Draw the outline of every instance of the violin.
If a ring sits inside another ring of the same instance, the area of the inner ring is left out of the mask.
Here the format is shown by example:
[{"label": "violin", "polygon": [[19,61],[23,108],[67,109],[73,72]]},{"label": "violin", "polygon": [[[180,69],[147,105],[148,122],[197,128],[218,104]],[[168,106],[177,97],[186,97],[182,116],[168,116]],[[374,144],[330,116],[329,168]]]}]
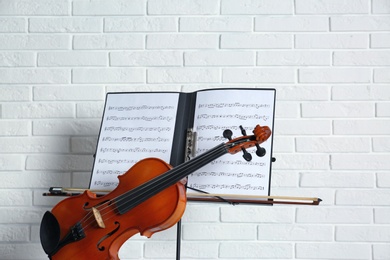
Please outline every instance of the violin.
[{"label": "violin", "polygon": [[167,229],[177,223],[183,215],[186,205],[186,189],[181,180],[193,172],[223,155],[228,153],[234,154],[243,150],[245,159],[248,155],[247,148],[257,146],[267,140],[271,135],[270,127],[257,125],[253,131],[253,135],[246,135],[232,139],[230,130],[225,130],[224,135],[229,141],[218,145],[193,159],[174,168],[162,160],[155,158],[143,159],[130,168],[127,172],[119,176],[119,184],[114,190],[102,196],[98,196],[94,193],[88,190],[81,194],[64,199],[43,215],[40,228],[40,237],[42,246],[49,259],[55,260],[90,259],[102,259],[119,260],[118,252],[123,243],[135,234],[139,233],[144,236],[149,237],[156,232]]}]

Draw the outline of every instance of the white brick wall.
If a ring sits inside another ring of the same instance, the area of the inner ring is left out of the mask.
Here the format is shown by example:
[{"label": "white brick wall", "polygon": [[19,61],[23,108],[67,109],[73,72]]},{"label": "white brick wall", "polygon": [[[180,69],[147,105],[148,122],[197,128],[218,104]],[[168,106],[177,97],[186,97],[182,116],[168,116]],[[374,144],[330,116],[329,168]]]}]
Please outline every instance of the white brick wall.
[{"label": "white brick wall", "polygon": [[[49,186],[87,187],[103,108],[105,93],[109,91],[152,91],[157,90],[188,91],[217,87],[271,87],[277,89],[274,155],[277,159],[273,166],[271,194],[275,195],[318,196],[324,200],[320,206],[257,206],[189,203],[183,219],[182,259],[339,259],[390,260],[390,0],[130,0],[0,0],[0,259],[46,259],[39,241],[39,226],[42,214],[61,199],[40,196]],[[120,251],[121,259],[175,259],[175,228],[146,239],[135,235]]]}]

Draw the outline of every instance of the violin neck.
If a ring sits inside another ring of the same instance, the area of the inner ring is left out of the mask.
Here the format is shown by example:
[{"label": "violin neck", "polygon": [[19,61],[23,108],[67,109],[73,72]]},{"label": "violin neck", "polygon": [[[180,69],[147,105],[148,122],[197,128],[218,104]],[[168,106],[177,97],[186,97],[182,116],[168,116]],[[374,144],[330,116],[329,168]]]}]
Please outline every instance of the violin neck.
[{"label": "violin neck", "polygon": [[117,203],[117,207],[120,214],[123,214],[160,192],[178,182],[195,171],[206,165],[216,159],[229,152],[228,151],[226,144],[222,143],[221,144],[202,154],[191,160],[184,163],[149,181],[127,192],[116,198]]}]

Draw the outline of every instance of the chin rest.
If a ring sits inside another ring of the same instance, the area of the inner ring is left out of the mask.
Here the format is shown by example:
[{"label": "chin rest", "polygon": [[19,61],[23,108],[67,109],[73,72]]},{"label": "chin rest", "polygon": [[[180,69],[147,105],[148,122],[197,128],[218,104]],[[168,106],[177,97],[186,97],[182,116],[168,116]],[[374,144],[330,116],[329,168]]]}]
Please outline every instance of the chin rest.
[{"label": "chin rest", "polygon": [[46,254],[51,255],[55,252],[60,242],[60,227],[58,222],[56,218],[51,212],[47,211],[43,216],[40,228],[40,236],[41,244]]}]

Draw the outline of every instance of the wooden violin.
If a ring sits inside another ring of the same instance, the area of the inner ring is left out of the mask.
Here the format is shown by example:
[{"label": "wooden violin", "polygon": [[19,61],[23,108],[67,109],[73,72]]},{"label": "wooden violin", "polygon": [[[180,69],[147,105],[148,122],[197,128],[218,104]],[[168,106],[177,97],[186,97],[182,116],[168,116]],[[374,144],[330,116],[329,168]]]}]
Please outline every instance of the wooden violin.
[{"label": "wooden violin", "polygon": [[183,178],[226,153],[234,154],[250,147],[257,146],[267,140],[271,134],[269,127],[257,125],[253,131],[253,135],[243,136],[221,144],[193,159],[173,168],[165,162],[156,158],[150,158],[139,161],[124,174],[119,177],[119,184],[114,190],[103,196],[99,196],[88,190],[79,195],[64,199],[55,206],[44,214],[40,228],[40,235],[42,247],[51,260],[93,259],[118,259],[118,252],[123,243],[132,236],[138,233],[149,238],[153,233],[167,229],[177,223],[183,215],[186,204],[186,192],[184,184],[180,182]]}]

